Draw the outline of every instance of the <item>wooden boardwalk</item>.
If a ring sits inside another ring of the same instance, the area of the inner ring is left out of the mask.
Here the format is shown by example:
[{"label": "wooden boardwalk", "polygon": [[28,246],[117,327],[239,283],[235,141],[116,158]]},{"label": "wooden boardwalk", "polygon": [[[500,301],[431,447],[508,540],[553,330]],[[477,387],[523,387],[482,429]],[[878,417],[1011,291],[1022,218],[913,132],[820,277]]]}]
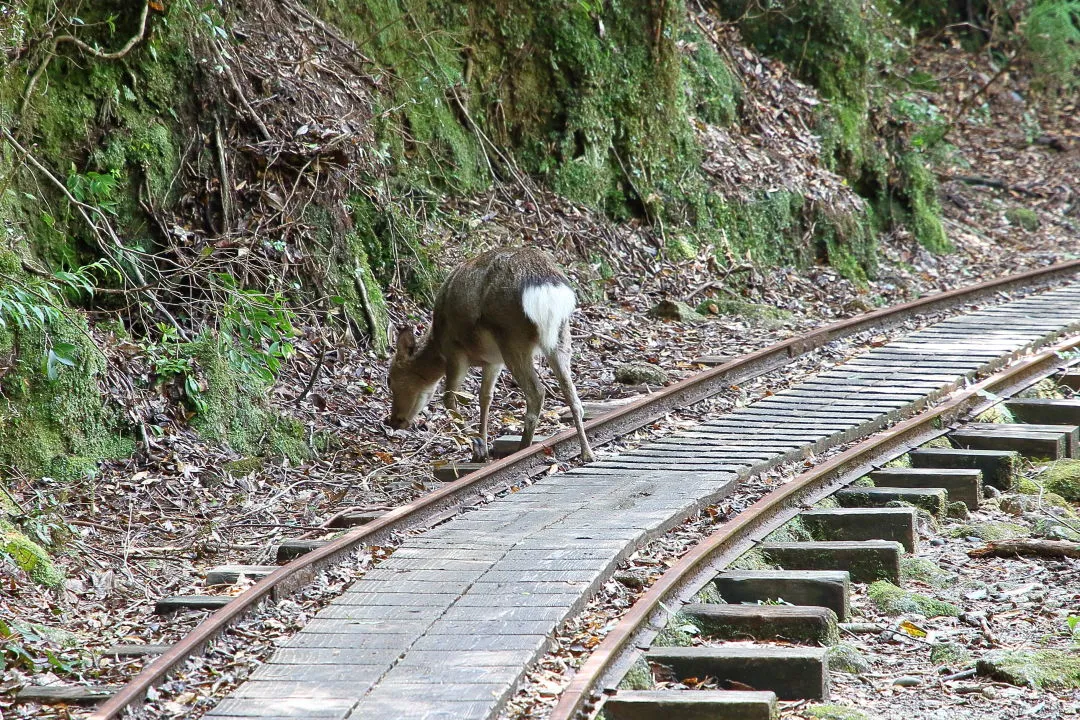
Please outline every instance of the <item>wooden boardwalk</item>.
[{"label": "wooden boardwalk", "polygon": [[700,508],[728,495],[738,480],[781,458],[799,458],[825,439],[845,434],[868,422],[883,421],[959,379],[1080,323],[1080,286],[1072,286],[950,319],[861,355],[796,386],[689,430],[573,471],[547,477],[404,543],[393,555],[329,605],[207,716],[215,719],[342,718],[370,720],[477,720],[496,716],[529,665],[547,649],[550,636],[562,621],[577,612],[627,554]]}]

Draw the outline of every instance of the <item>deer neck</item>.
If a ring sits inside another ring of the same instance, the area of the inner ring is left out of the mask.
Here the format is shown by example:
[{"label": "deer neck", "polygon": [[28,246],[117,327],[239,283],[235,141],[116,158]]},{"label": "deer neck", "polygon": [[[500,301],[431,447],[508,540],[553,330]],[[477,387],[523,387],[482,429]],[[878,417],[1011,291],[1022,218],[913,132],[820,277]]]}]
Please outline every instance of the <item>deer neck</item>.
[{"label": "deer neck", "polygon": [[446,358],[430,334],[422,339],[417,350],[413,356],[410,363],[413,371],[427,382],[434,384],[446,374]]}]

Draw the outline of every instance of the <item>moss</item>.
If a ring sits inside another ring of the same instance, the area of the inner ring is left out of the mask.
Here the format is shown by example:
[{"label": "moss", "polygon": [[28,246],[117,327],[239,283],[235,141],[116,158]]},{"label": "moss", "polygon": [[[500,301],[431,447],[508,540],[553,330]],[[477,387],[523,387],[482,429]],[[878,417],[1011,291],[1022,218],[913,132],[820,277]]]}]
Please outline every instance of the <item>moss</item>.
[{"label": "moss", "polygon": [[1049,378],[1045,378],[1017,394],[1017,397],[1022,398],[1051,399],[1064,399],[1067,397],[1062,388],[1055,379]]},{"label": "moss", "polygon": [[687,647],[693,644],[694,639],[699,635],[699,628],[689,617],[679,611],[671,617],[665,627],[659,632],[654,640],[654,646],[667,647]]},{"label": "moss", "polygon": [[698,305],[697,312],[705,314],[738,316],[767,326],[776,326],[791,321],[793,315],[788,311],[765,304],[751,302],[734,299],[724,299],[714,298],[702,302]]},{"label": "moss", "polygon": [[736,118],[738,105],[741,99],[741,88],[738,81],[709,40],[702,37],[694,27],[685,27],[681,37],[683,74],[686,80],[690,111],[702,121],[716,125],[730,125]]},{"label": "moss", "polygon": [[869,672],[870,664],[862,653],[853,646],[843,643],[839,643],[827,649],[826,656],[828,667],[831,672],[842,672],[852,674],[860,674]]},{"label": "moss", "polygon": [[1001,682],[1044,689],[1059,690],[1080,688],[1080,650],[1070,649],[1068,650],[1008,651],[995,652],[978,661],[977,668],[980,673]]},{"label": "moss", "polygon": [[946,252],[951,250],[952,246],[946,235],[940,218],[941,209],[936,197],[936,180],[918,153],[908,152],[899,157],[897,164],[901,177],[899,192],[901,198],[906,202],[909,213],[909,222],[912,233],[921,245],[932,252]]},{"label": "moss", "polygon": [[779,565],[770,561],[763,552],[757,549],[753,549],[744,553],[729,565],[732,570],[770,570],[779,569]]},{"label": "moss", "polygon": [[961,501],[953,501],[948,503],[946,510],[946,517],[963,521],[970,519],[970,512],[965,502]]},{"label": "moss", "polygon": [[930,661],[937,666],[946,666],[952,669],[962,668],[971,664],[973,660],[971,652],[962,644],[951,642],[933,644],[930,651]]},{"label": "moss", "polygon": [[[922,445],[921,447],[927,449],[953,449],[953,445],[946,436],[940,436],[930,440]],[[910,457],[909,459],[909,467],[910,465]]]},{"label": "moss", "polygon": [[[906,453],[905,453],[884,464],[883,468],[908,468],[912,467],[912,462],[910,456]],[[950,442],[947,447],[952,447]],[[929,447],[928,443],[925,447]]]},{"label": "moss", "polygon": [[[78,478],[91,471],[100,459],[127,456],[135,448],[132,439],[123,432],[119,414],[104,404],[100,386],[106,370],[104,359],[87,335],[89,328],[80,315],[69,313],[59,321],[51,324],[45,329],[23,328],[10,334],[8,344],[16,358],[15,368],[0,378],[0,465],[14,467],[31,476],[50,476],[61,480]],[[61,342],[72,347],[73,367],[55,366],[55,379],[50,379],[45,368],[48,351]]]},{"label": "moss", "polygon": [[980,414],[974,419],[978,422],[997,423],[1016,423],[1015,417],[1005,404],[998,403]]},{"label": "moss", "polygon": [[935,563],[928,559],[910,556],[905,556],[900,559],[900,574],[901,580],[911,580],[921,582],[936,588],[944,588],[952,585],[958,580],[956,576],[943,570]]},{"label": "moss", "polygon": [[960,613],[960,609],[952,604],[939,601],[920,594],[905,590],[887,581],[880,580],[871,584],[868,589],[868,596],[875,606],[883,613],[887,615],[918,614],[929,617],[948,616],[957,617]]},{"label": "moss", "polygon": [[232,449],[247,456],[268,453],[298,462],[311,456],[311,450],[304,441],[304,428],[298,421],[278,415],[269,408],[263,397],[263,390],[253,378],[243,376],[231,367],[219,343],[226,342],[205,336],[190,344],[188,351],[197,364],[204,387],[201,397],[205,404],[192,420],[192,425],[204,435],[215,440],[227,442]]},{"label": "moss", "polygon": [[1040,223],[1038,216],[1033,210],[1026,208],[1011,208],[1004,213],[1010,224],[1029,232],[1033,232],[1038,229]]},{"label": "moss", "polygon": [[1028,528],[1017,524],[1004,522],[980,522],[961,525],[950,529],[947,534],[951,537],[961,538],[975,536],[986,542],[990,542],[1028,536]]},{"label": "moss", "polygon": [[265,457],[254,456],[227,462],[222,465],[222,469],[229,475],[233,477],[242,477],[251,474],[260,470],[265,466]]},{"label": "moss", "polygon": [[696,603],[717,604],[726,604],[726,603],[715,584],[710,582],[696,594],[692,597],[692,602]]},{"label": "moss", "polygon": [[0,519],[0,552],[8,557],[37,583],[50,588],[60,588],[65,580],[64,575],[53,563],[44,549],[21,533],[8,522]]},{"label": "moss", "polygon": [[643,658],[638,658],[630,667],[625,674],[617,687],[621,690],[649,690],[653,689],[654,685],[652,673],[647,661]]},{"label": "moss", "polygon": [[622,363],[615,368],[614,375],[616,382],[632,385],[644,384],[657,385],[662,385],[667,383],[669,379],[667,372],[660,367],[651,363],[643,362],[635,362],[633,363]]},{"label": "moss", "polygon": [[1062,459],[1052,463],[1036,476],[1035,481],[1046,491],[1059,496],[1070,502],[1080,502],[1080,460],[1072,459]]},{"label": "moss", "polygon": [[803,522],[801,518],[797,516],[772,532],[766,536],[765,542],[794,542],[811,541],[815,539]]},{"label": "moss", "polygon": [[823,704],[821,705],[815,705],[807,708],[802,712],[808,717],[817,720],[871,720],[871,718],[860,711],[845,706],[834,704]]}]

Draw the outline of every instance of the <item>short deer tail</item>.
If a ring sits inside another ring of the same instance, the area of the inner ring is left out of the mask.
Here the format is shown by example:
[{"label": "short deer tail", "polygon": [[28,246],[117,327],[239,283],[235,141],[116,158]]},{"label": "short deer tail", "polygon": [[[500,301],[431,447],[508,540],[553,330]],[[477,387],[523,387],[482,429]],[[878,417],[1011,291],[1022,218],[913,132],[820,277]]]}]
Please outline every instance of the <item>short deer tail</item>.
[{"label": "short deer tail", "polygon": [[542,284],[527,286],[522,293],[522,304],[525,316],[537,326],[540,348],[546,355],[557,347],[563,326],[568,320],[576,305],[576,299],[573,291],[567,284],[546,282]]}]

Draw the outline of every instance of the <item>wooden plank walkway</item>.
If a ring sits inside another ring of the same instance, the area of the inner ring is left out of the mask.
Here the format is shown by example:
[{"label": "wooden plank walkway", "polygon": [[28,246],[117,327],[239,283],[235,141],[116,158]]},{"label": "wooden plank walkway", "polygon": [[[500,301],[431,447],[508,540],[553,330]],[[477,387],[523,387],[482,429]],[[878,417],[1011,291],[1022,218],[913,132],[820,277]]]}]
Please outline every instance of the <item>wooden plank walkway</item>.
[{"label": "wooden plank walkway", "polygon": [[854,358],[803,383],[682,433],[566,473],[550,476],[410,540],[327,607],[205,717],[216,720],[322,718],[361,720],[478,720],[495,716],[530,664],[547,649],[550,637],[561,622],[579,611],[616,565],[641,544],[730,493],[736,481],[780,457],[799,458],[825,440],[919,402],[949,382],[972,377],[984,366],[1080,323],[1080,286],[1076,285],[947,320]]}]

